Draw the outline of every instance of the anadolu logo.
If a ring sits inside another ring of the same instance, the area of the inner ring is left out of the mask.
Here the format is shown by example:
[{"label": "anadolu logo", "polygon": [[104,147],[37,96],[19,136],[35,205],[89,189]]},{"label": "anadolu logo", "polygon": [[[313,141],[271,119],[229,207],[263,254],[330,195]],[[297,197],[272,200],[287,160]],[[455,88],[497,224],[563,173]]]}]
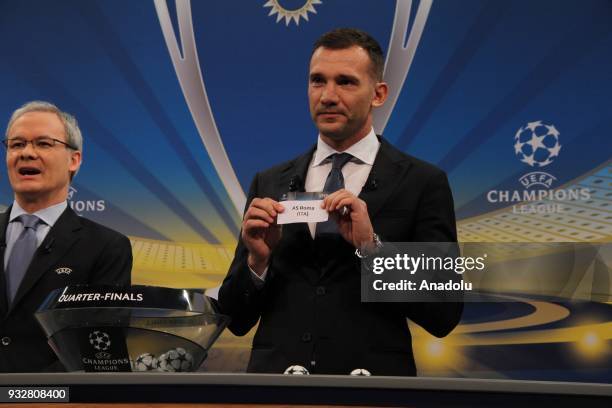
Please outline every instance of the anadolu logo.
[{"label": "anadolu logo", "polygon": [[78,190],[70,185],[68,193],[68,201],[71,208],[75,211],[79,213],[86,212],[101,212],[106,210],[106,204],[104,200],[80,200],[76,199],[76,195]]}]

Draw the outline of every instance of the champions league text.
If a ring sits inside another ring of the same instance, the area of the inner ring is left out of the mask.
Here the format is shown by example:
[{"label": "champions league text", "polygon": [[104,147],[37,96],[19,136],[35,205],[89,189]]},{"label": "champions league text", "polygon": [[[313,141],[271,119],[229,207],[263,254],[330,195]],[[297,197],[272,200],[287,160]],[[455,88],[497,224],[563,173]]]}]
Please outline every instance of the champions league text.
[{"label": "champions league text", "polygon": [[[487,201],[491,203],[513,203],[512,212],[516,214],[532,214],[561,213],[565,211],[563,204],[566,201],[576,202],[581,201],[588,201],[591,197],[590,190],[586,188],[581,189],[560,189],[554,190],[550,189],[538,190],[490,190],[486,196]],[[533,184],[552,183],[552,176],[541,172],[536,175],[532,173],[521,178],[521,184],[530,188]],[[544,180],[545,176],[549,178]]]},{"label": "champions league text", "polygon": [[126,358],[114,359],[94,359],[83,357],[82,360],[83,364],[95,366],[95,371],[107,371],[112,372],[117,371],[117,367],[120,365],[130,365],[130,360]]}]

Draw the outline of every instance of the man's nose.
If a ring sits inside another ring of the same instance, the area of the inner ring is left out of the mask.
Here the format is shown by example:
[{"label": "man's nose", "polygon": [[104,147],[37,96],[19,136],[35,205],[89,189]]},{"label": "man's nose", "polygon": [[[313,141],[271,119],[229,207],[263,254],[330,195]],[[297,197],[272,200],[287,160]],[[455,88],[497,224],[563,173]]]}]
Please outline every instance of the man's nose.
[{"label": "man's nose", "polygon": [[37,156],[37,152],[34,146],[33,142],[27,142],[25,146],[21,151],[20,154],[21,158],[34,158]]},{"label": "man's nose", "polygon": [[328,83],[324,88],[321,95],[321,103],[325,105],[333,105],[337,104],[338,100],[338,96],[336,92],[335,86],[336,85],[332,83]]}]

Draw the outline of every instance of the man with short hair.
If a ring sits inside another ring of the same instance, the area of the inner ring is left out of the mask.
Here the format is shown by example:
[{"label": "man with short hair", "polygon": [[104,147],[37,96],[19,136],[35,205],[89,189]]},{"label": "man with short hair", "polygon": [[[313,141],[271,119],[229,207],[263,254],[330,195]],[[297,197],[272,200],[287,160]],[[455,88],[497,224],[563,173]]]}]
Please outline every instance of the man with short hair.
[{"label": "man with short hair", "polygon": [[0,252],[2,260],[2,272],[0,276],[0,372],[35,372],[43,370],[61,370],[61,366],[47,342],[46,337],[34,317],[34,313],[52,289],[78,284],[129,285],[132,263],[131,244],[126,236],[79,216],[68,206],[67,199],[70,182],[79,169],[82,158],[82,135],[75,118],[47,102],[35,101],[26,104],[13,113],[7,127],[5,140],[7,173],[14,195],[14,202],[0,217]]},{"label": "man with short hair", "polygon": [[[337,29],[322,36],[315,44],[310,63],[308,92],[310,111],[319,134],[316,146],[297,158],[257,174],[251,186],[235,258],[218,294],[221,310],[233,318],[229,328],[234,334],[244,335],[259,321],[247,370],[253,372],[282,373],[289,365],[301,365],[312,373],[348,374],[355,368],[365,368],[374,375],[416,375],[407,317],[438,337],[446,336],[458,323],[463,309],[463,303],[361,303],[360,298],[360,262],[356,249],[363,255],[372,254],[384,242],[456,242],[456,229],[452,196],[445,173],[434,166],[400,152],[375,133],[372,127],[372,110],[384,104],[389,88],[382,78],[384,60],[381,48],[371,36],[356,29]],[[330,214],[331,221],[320,223],[276,225],[277,215],[285,210],[279,200],[289,190],[312,192],[329,192],[322,205]]]}]

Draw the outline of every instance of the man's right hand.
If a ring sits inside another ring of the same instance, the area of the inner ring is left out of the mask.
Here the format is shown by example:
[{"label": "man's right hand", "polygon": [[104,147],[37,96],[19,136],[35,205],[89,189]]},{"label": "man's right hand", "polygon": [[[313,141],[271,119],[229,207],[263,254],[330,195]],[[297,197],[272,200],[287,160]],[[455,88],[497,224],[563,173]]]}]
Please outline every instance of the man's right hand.
[{"label": "man's right hand", "polygon": [[281,226],[276,224],[277,214],[284,211],[284,207],[279,203],[269,198],[254,198],[251,202],[243,218],[241,238],[249,252],[247,263],[252,270],[259,275],[263,274],[269,263],[271,253],[280,240],[281,236]]}]

